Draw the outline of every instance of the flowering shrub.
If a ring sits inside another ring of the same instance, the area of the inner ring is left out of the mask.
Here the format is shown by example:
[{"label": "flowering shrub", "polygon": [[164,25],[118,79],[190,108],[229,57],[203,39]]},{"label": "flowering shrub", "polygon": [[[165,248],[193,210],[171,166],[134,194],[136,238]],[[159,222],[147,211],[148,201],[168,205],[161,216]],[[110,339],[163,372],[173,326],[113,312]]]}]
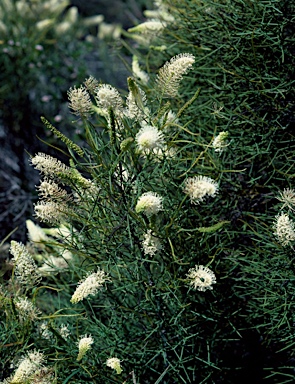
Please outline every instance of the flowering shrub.
[{"label": "flowering shrub", "polygon": [[[54,228],[46,229],[29,224],[31,231],[28,245],[11,243],[12,278],[0,289],[1,303],[7,315],[4,346],[11,352],[0,361],[6,371],[15,355],[32,353],[31,345],[43,354],[35,375],[49,375],[51,382],[80,382],[209,383],[240,382],[244,379],[293,381],[293,359],[294,289],[293,246],[295,241],[294,216],[294,190],[283,185],[290,180],[294,147],[292,127],[292,63],[289,32],[282,33],[281,25],[292,31],[291,16],[279,10],[290,9],[289,2],[275,0],[245,3],[241,0],[196,2],[156,1],[156,10],[146,13],[153,19],[129,30],[139,43],[150,43],[149,62],[158,74],[146,73],[139,55],[134,56],[126,95],[109,84],[102,84],[92,76],[68,90],[70,111],[84,126],[85,145],[79,147],[44,118],[42,122],[67,145],[69,160],[66,164],[43,153],[32,156],[31,163],[40,173],[43,179],[37,189],[40,200],[35,205],[35,217]],[[28,374],[17,361],[3,380],[37,380],[29,362]],[[281,191],[275,196],[274,187]]]},{"label": "flowering shrub", "polygon": [[[168,93],[166,85],[162,93],[158,91],[162,83],[168,84],[170,78],[175,79],[170,83],[169,96],[176,96],[182,80],[193,72],[194,56],[181,53],[164,64],[149,91],[130,77],[128,81],[129,92],[125,100],[113,86],[99,83],[92,76],[77,88],[71,88],[68,93],[70,111],[81,119],[84,126],[87,145],[81,148],[60,134],[60,138],[68,145],[70,160],[68,165],[53,157],[42,153],[32,156],[30,163],[43,177],[37,189],[40,200],[35,205],[35,215],[39,220],[56,226],[59,237],[55,241],[53,229],[46,230],[28,221],[31,242],[26,246],[18,245],[27,268],[19,268],[19,259],[13,258],[15,277],[12,283],[26,295],[28,322],[34,324],[39,322],[40,336],[53,352],[58,346],[64,359],[69,359],[74,366],[81,360],[91,378],[97,371],[103,377],[111,377],[114,373],[106,367],[112,367],[116,374],[133,371],[136,378],[151,376],[151,383],[167,369],[166,363],[168,358],[175,367],[182,363],[179,354],[182,347],[194,354],[195,348],[183,334],[183,329],[191,326],[190,319],[198,304],[218,280],[214,273],[213,255],[200,248],[214,232],[226,224],[204,214],[218,199],[217,189],[219,173],[210,161],[215,152],[214,147],[208,143],[202,157],[196,158],[196,149],[204,146],[187,127],[182,126],[181,119],[189,105],[198,97],[199,89],[179,109],[172,111],[166,100]],[[36,290],[42,275],[42,284],[60,293],[58,302],[52,298],[52,312],[47,308],[42,309],[42,295],[29,293],[29,284],[23,288],[16,285],[20,279],[29,283],[34,280]],[[82,335],[88,332],[89,336],[80,336],[78,359],[76,355],[75,334],[69,333],[66,339],[70,349],[62,347],[63,338],[58,313],[68,318],[70,330],[74,325],[71,316],[73,315]],[[66,379],[63,367],[56,363],[56,380]],[[28,275],[33,263],[44,264],[35,268],[37,275]],[[198,323],[190,331],[198,338]],[[61,255],[44,251],[44,247],[50,247]],[[46,119],[41,118],[48,127],[58,132]],[[81,310],[86,312],[88,319],[83,319]],[[12,300],[7,292],[5,296],[8,303]],[[210,228],[207,234],[198,228],[205,228]],[[28,248],[36,261],[28,257]],[[57,248],[71,253],[71,258]],[[82,377],[78,368],[76,380]],[[164,354],[155,359],[162,348]],[[191,285],[197,292],[190,292]],[[50,324],[43,323],[50,317]],[[212,294],[206,299],[214,300]],[[36,349],[42,346],[35,342]],[[62,280],[56,278],[58,273]]]}]

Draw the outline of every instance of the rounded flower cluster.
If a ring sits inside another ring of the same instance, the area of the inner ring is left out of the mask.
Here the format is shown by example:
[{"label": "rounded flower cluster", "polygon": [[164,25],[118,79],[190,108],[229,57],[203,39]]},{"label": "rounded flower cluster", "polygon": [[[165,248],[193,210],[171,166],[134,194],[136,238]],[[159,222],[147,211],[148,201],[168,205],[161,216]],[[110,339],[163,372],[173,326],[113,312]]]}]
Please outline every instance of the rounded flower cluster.
[{"label": "rounded flower cluster", "polygon": [[148,153],[153,150],[157,148],[162,148],[164,144],[164,137],[163,133],[158,130],[157,128],[150,125],[144,125],[139,131],[137,134],[135,139],[137,144],[138,150],[143,153]]},{"label": "rounded flower cluster", "polygon": [[107,366],[117,371],[115,372],[118,374],[119,374],[123,371],[122,370],[120,363],[121,361],[117,358],[109,358],[106,363]]},{"label": "rounded flower cluster", "polygon": [[108,112],[111,107],[115,113],[119,114],[122,112],[123,108],[123,101],[117,89],[112,86],[108,84],[103,84],[96,88],[96,98],[98,106],[105,112],[103,113],[108,113]]},{"label": "rounded flower cluster", "polygon": [[211,290],[213,289],[212,285],[216,283],[216,278],[214,272],[212,272],[209,268],[205,267],[202,265],[197,265],[193,268],[192,268],[188,271],[187,278],[188,279],[190,280],[189,284],[192,285],[194,289],[196,289],[200,291],[206,291],[207,289]]},{"label": "rounded flower cluster", "polygon": [[275,234],[282,245],[282,246],[286,246],[295,241],[295,227],[294,222],[290,219],[288,215],[284,213],[282,213],[278,215],[277,214],[276,219],[274,225]]},{"label": "rounded flower cluster", "polygon": [[295,209],[295,193],[294,189],[287,188],[282,191],[284,192],[279,192],[280,196],[279,198],[277,199],[283,203],[282,209],[287,206],[288,208],[289,209],[294,211]]},{"label": "rounded flower cluster", "polygon": [[215,196],[218,192],[218,184],[212,179],[208,177],[204,176],[198,176],[190,178],[189,178],[185,181],[184,192],[189,195],[190,198],[192,203],[197,204],[204,200],[203,199],[206,195],[211,197]]},{"label": "rounded flower cluster", "polygon": [[71,89],[67,92],[70,103],[69,102],[69,107],[72,111],[73,114],[80,116],[86,116],[89,114],[93,113],[92,104],[90,96],[85,87],[81,85],[79,88],[73,87],[75,88],[69,88]]},{"label": "rounded flower cluster", "polygon": [[164,208],[162,204],[163,198],[156,193],[154,192],[147,192],[143,194],[142,194],[140,198],[138,200],[137,204],[135,208],[136,212],[139,213],[143,212],[144,213],[149,217],[157,213]]}]

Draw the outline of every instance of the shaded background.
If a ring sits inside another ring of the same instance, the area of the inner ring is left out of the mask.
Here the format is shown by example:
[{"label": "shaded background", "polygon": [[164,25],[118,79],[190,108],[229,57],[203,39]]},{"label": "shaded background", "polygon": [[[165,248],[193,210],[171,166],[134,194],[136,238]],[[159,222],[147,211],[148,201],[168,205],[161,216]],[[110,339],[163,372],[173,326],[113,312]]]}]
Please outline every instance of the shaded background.
[{"label": "shaded background", "polygon": [[[0,88],[5,89],[5,83],[9,81],[12,91],[3,96],[0,92],[0,227],[0,242],[12,232],[8,239],[8,243],[13,239],[19,241],[26,242],[26,233],[25,220],[31,218],[33,214],[33,205],[37,198],[35,186],[39,184],[39,174],[29,164],[29,154],[33,155],[38,152],[44,152],[63,160],[61,153],[43,142],[62,147],[62,143],[55,139],[51,133],[46,131],[40,120],[42,114],[61,131],[73,139],[79,139],[79,123],[69,111],[67,104],[67,91],[70,87],[77,86],[89,75],[96,77],[99,81],[110,84],[120,89],[126,88],[126,78],[130,73],[123,61],[130,62],[132,56],[126,49],[122,49],[119,42],[104,42],[96,40],[97,32],[97,27],[90,29],[90,34],[94,37],[92,42],[81,40],[78,52],[74,46],[70,47],[74,42],[69,41],[69,48],[74,52],[69,58],[63,48],[56,44],[53,48],[53,57],[48,58],[40,53],[40,65],[45,63],[44,71],[40,70],[40,76],[30,88],[29,92],[21,92],[25,87],[29,77],[26,73],[19,74],[16,66],[15,73],[3,74],[0,80]],[[70,5],[77,6],[80,15],[85,17],[100,14],[104,15],[104,22],[121,25],[125,29],[143,21],[143,10],[152,6],[152,2],[144,0],[139,1],[131,0],[90,0],[86,1],[72,0]],[[7,246],[1,251],[1,257],[7,257]],[[15,99],[13,95],[17,95],[17,105]],[[51,58],[53,63],[50,67]]]}]

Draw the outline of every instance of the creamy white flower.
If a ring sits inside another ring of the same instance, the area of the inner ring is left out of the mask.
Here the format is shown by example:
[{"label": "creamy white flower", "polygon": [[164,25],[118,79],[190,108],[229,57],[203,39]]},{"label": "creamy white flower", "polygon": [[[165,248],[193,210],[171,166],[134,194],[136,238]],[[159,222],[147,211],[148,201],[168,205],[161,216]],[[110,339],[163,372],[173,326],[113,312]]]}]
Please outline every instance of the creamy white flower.
[{"label": "creamy white flower", "polygon": [[150,116],[150,112],[146,104],[146,94],[141,88],[137,87],[138,91],[139,92],[135,95],[133,91],[130,91],[126,100],[126,104],[127,108],[124,113],[128,117],[135,120],[140,121],[146,116]]},{"label": "creamy white flower", "polygon": [[16,299],[15,299],[14,303],[17,310],[19,314],[20,319],[26,319],[35,320],[41,313],[41,311],[30,301],[26,298],[22,298],[20,297]]},{"label": "creamy white flower", "polygon": [[173,97],[177,95],[180,82],[184,76],[192,66],[195,61],[195,57],[191,54],[187,53],[183,53],[173,57],[170,61],[165,63],[164,66],[160,69],[156,79],[159,90],[162,94],[169,97]]},{"label": "creamy white flower", "polygon": [[42,153],[38,153],[38,154],[31,158],[31,162],[35,169],[36,169],[42,173],[47,176],[54,177],[58,177],[61,175],[66,175],[71,173],[71,169],[67,166],[57,159],[49,155]]},{"label": "creamy white flower", "polygon": [[71,299],[71,303],[75,304],[82,300],[90,295],[95,295],[98,291],[99,288],[108,280],[110,280],[103,270],[98,269],[98,271],[94,273],[89,274],[86,278],[80,281],[76,290]]},{"label": "creamy white flower", "polygon": [[142,23],[134,27],[128,29],[128,32],[134,33],[132,32],[140,33],[145,35],[149,35],[152,34],[156,35],[160,34],[163,30],[165,28],[166,24],[164,21],[156,20],[149,20],[147,21]]},{"label": "creamy white flower", "polygon": [[142,244],[143,250],[145,255],[153,256],[162,249],[162,244],[159,238],[155,236],[152,234],[152,230],[148,230],[146,234],[144,236],[144,241],[143,239]]},{"label": "creamy white flower", "polygon": [[80,361],[85,355],[90,348],[91,350],[91,345],[92,345],[94,341],[91,335],[87,336],[87,335],[83,336],[82,336],[78,343],[79,352],[78,354],[77,361]]},{"label": "creamy white flower", "polygon": [[189,269],[187,276],[187,279],[190,280],[189,283],[191,285],[196,289],[200,291],[206,291],[207,289],[211,290],[213,289],[212,285],[216,283],[216,279],[215,275],[209,268],[205,267],[202,265],[197,265],[193,268]]},{"label": "creamy white flower", "polygon": [[94,95],[96,91],[99,86],[99,83],[97,79],[92,76],[91,76],[85,80],[84,84],[88,91],[93,95]]},{"label": "creamy white flower", "polygon": [[59,185],[51,180],[44,179],[39,186],[36,188],[38,192],[40,197],[45,200],[51,200],[69,202],[72,198],[68,195],[67,191],[59,187]]},{"label": "creamy white flower", "polygon": [[69,108],[72,109],[72,113],[79,116],[86,116],[92,113],[93,113],[91,98],[86,89],[82,84],[79,88],[73,87],[75,88],[71,88],[68,92],[68,97],[70,102],[69,104]]},{"label": "creamy white flower", "polygon": [[140,68],[139,64],[138,57],[134,55],[132,61],[132,70],[133,76],[144,84],[148,84],[149,79],[149,75],[144,71]]},{"label": "creamy white flower", "polygon": [[66,325],[62,324],[60,328],[59,332],[62,338],[63,337],[65,339],[67,339],[69,337],[70,333],[69,328],[68,330],[68,325]]},{"label": "creamy white flower", "polygon": [[214,139],[212,145],[215,150],[215,152],[222,152],[228,145],[227,141],[228,133],[228,132],[221,131]]},{"label": "creamy white flower", "polygon": [[117,371],[115,372],[118,374],[119,374],[123,371],[122,370],[120,363],[122,362],[117,358],[110,358],[108,359],[107,360],[106,365],[111,368]]},{"label": "creamy white flower", "polygon": [[70,211],[71,211],[69,207],[65,204],[63,203],[59,203],[51,201],[39,201],[38,203],[34,204],[34,206],[35,216],[41,220],[41,221],[46,222],[53,224],[58,224],[66,220]]},{"label": "creamy white flower", "polygon": [[208,177],[204,176],[194,176],[196,177],[189,178],[185,181],[184,190],[185,193],[188,194],[190,198],[192,203],[197,204],[202,201],[206,195],[209,196],[214,197],[218,192],[218,184],[212,179]]},{"label": "creamy white flower", "polygon": [[36,224],[31,220],[26,220],[26,225],[28,232],[28,236],[30,240],[31,241],[35,244],[33,245],[40,246],[42,249],[43,247],[43,243],[49,241],[49,238],[45,233],[41,227]]},{"label": "creamy white flower", "polygon": [[169,132],[173,126],[179,124],[179,120],[177,117],[176,113],[175,113],[171,110],[169,110],[159,121],[160,124],[165,132]]},{"label": "creamy white flower", "polygon": [[58,256],[50,255],[46,258],[46,262],[39,268],[39,271],[43,274],[58,272],[66,271],[69,267],[69,263],[72,259],[72,253],[68,251],[69,252],[64,252],[62,256]]},{"label": "creamy white flower", "polygon": [[280,208],[282,209],[287,206],[290,210],[294,211],[295,209],[295,193],[294,189],[286,188],[288,189],[284,189],[283,192],[279,192],[280,196],[280,197],[276,198],[283,203],[283,206]]},{"label": "creamy white flower", "polygon": [[19,384],[23,383],[27,380],[29,380],[36,370],[41,367],[44,361],[44,357],[43,354],[37,351],[33,351],[35,352],[30,352],[27,357],[23,358],[20,362],[18,367],[15,372],[10,383],[13,384]]},{"label": "creamy white flower", "polygon": [[145,213],[148,217],[158,213],[161,210],[163,210],[163,206],[162,201],[163,203],[163,198],[159,195],[157,193],[153,192],[150,191],[145,193],[140,196],[136,205],[135,209],[137,213],[141,213],[141,212]]},{"label": "creamy white flower", "polygon": [[294,240],[295,242],[295,227],[294,222],[290,219],[288,215],[284,213],[279,213],[276,217],[274,224],[275,235],[276,235],[280,243],[284,246],[290,245]]},{"label": "creamy white flower", "polygon": [[34,260],[27,250],[24,245],[15,241],[11,241],[10,253],[14,256],[12,262],[14,265],[14,271],[15,275],[19,282],[25,285],[33,285],[38,284],[41,278],[40,274],[37,270],[37,266]]},{"label": "creamy white flower", "polygon": [[144,125],[137,134],[135,139],[137,144],[137,146],[140,152],[146,153],[146,151],[150,151],[156,148],[159,148],[163,147],[164,143],[164,137],[163,133],[158,130],[157,128],[150,125]]},{"label": "creamy white flower", "polygon": [[112,86],[108,84],[104,84],[99,86],[96,90],[96,98],[98,107],[106,114],[107,114],[110,108],[113,109],[114,113],[119,115],[122,113],[123,109],[123,101],[117,89]]},{"label": "creamy white flower", "polygon": [[42,322],[39,327],[39,332],[41,337],[45,339],[49,340],[51,339],[53,335],[51,331],[50,331],[48,327],[48,323],[44,322]]}]

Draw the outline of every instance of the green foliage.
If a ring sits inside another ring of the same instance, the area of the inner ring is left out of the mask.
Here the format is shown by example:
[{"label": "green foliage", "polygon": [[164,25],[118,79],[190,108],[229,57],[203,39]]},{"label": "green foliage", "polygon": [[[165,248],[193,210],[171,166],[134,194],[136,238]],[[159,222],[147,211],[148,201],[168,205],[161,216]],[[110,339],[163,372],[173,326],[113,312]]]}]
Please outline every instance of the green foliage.
[{"label": "green foliage", "polygon": [[70,7],[70,1],[58,1],[52,0],[46,1],[4,0],[1,5],[0,18],[0,47],[1,51],[0,66],[0,98],[1,112],[0,117],[4,125],[17,134],[23,129],[31,129],[31,125],[40,125],[39,119],[33,120],[33,116],[38,116],[42,113],[46,113],[49,119],[62,115],[62,104],[64,100],[64,94],[75,77],[80,81],[85,78],[86,74],[85,56],[90,50],[86,43],[80,40],[89,33],[89,27],[97,24],[103,20],[103,16],[98,16],[96,20],[79,18],[77,7]]}]

